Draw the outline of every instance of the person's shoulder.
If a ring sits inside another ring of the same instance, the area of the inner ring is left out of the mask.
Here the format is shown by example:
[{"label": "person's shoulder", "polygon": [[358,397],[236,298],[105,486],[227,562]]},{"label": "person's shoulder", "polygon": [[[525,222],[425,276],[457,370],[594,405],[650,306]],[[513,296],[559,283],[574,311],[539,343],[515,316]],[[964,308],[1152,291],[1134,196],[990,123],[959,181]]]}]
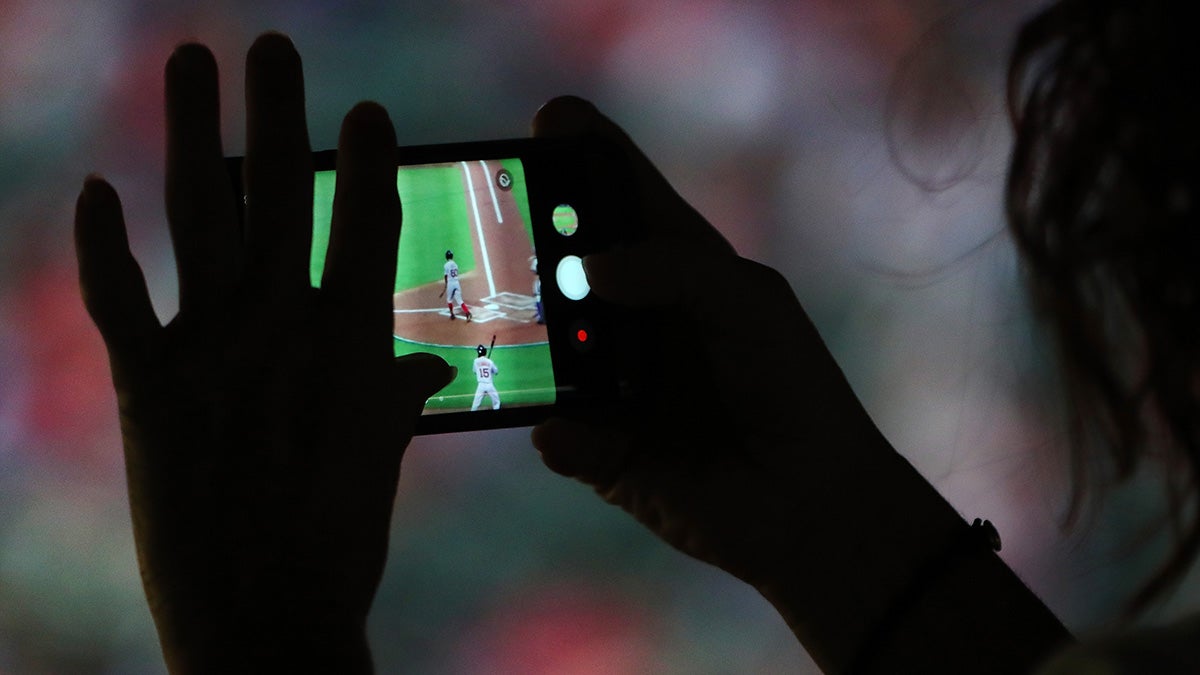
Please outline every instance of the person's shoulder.
[{"label": "person's shoulder", "polygon": [[1084,641],[1061,652],[1036,671],[1036,675],[1126,675],[1153,673],[1158,675],[1191,674],[1200,673],[1200,613],[1167,625],[1142,629],[1107,637]]}]

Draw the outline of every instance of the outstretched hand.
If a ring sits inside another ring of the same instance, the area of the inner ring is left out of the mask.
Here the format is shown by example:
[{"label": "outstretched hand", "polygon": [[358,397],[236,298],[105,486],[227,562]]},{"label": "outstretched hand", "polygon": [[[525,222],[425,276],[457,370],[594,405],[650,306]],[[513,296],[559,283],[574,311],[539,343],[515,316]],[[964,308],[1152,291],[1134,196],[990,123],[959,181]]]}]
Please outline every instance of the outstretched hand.
[{"label": "outstretched hand", "polygon": [[367,672],[371,666],[365,635],[365,619],[384,568],[390,515],[402,456],[425,399],[452,379],[449,366],[429,354],[393,360],[392,299],[401,213],[395,182],[395,133],[386,112],[376,104],[360,104],[346,116],[339,141],[338,174],[328,258],[320,290],[309,285],[313,184],[300,59],[287,37],[267,33],[252,45],[246,60],[247,149],[244,167],[247,198],[243,231],[220,143],[217,67],[209,50],[196,44],[179,46],[166,65],[167,165],[166,208],[179,275],[180,312],[164,327],[155,316],[140,268],[130,253],[118,195],[98,176],[87,179],[76,208],[76,241],[84,300],[107,345],[118,398],[135,537],[143,582],[168,663],[174,672],[288,671]]}]

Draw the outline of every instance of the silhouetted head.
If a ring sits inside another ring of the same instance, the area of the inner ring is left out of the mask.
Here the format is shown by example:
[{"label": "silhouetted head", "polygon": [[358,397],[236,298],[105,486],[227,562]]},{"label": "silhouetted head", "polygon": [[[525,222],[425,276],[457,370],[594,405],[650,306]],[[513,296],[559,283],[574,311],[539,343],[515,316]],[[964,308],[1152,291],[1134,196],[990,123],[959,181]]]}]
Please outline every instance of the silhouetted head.
[{"label": "silhouetted head", "polygon": [[1200,548],[1200,505],[1185,498],[1200,484],[1200,180],[1200,106],[1192,95],[1200,63],[1200,51],[1187,4],[1162,0],[1059,0],[1024,25],[1018,36],[1009,71],[1009,104],[1016,131],[1006,199],[1011,230],[1024,259],[1035,307],[1057,332],[1072,417],[1072,444],[1078,497],[1089,463],[1087,453],[1098,446],[1110,449],[1119,477],[1128,477],[1150,453],[1165,457],[1173,515],[1182,527],[1175,556],[1132,602],[1134,612],[1180,577]]}]

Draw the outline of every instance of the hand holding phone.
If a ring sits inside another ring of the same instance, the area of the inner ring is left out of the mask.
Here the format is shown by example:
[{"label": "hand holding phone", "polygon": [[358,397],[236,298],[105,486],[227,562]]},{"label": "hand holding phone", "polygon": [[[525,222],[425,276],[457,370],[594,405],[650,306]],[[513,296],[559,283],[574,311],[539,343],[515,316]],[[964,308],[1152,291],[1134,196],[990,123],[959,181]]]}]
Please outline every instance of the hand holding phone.
[{"label": "hand holding phone", "polygon": [[534,121],[536,137],[600,135],[622,148],[629,161],[645,229],[640,242],[588,256],[584,264],[594,294],[635,314],[642,338],[619,349],[615,367],[637,392],[638,405],[620,414],[556,416],[533,430],[533,440],[549,469],[591,485],[603,499],[625,510],[675,548],[724,569],[755,587],[774,604],[822,667],[839,671],[852,661],[859,637],[913,566],[962,524],[961,519],[889,446],[859,402],[784,278],[775,270],[738,256],[717,231],[683,200],[620,129],[583,100],[566,98],[547,103]]}]

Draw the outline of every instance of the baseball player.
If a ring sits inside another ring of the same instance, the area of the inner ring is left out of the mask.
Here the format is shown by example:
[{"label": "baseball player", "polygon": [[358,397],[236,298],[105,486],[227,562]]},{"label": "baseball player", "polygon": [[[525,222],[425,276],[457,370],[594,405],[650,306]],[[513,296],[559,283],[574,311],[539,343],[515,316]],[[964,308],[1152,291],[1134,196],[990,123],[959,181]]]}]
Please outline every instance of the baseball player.
[{"label": "baseball player", "polygon": [[456,301],[460,304],[462,312],[468,322],[472,319],[472,315],[462,296],[460,282],[458,278],[459,270],[458,266],[453,259],[453,253],[450,249],[445,252],[444,277],[444,286],[443,291],[439,293],[439,297],[445,295],[449,310],[450,320],[455,320],[454,305]]},{"label": "baseball player", "polygon": [[537,275],[538,269],[537,258],[535,254],[532,260],[531,269],[535,276],[533,284],[533,293],[535,298],[536,308],[536,323],[541,324],[545,324],[541,298],[541,285],[540,276]]},{"label": "baseball player", "polygon": [[494,377],[498,373],[498,369],[492,360],[487,357],[488,349],[481,344],[476,347],[477,356],[473,363],[473,369],[478,382],[471,409],[473,411],[478,410],[485,393],[491,399],[493,411],[500,408],[500,401],[498,393],[494,385]]}]

